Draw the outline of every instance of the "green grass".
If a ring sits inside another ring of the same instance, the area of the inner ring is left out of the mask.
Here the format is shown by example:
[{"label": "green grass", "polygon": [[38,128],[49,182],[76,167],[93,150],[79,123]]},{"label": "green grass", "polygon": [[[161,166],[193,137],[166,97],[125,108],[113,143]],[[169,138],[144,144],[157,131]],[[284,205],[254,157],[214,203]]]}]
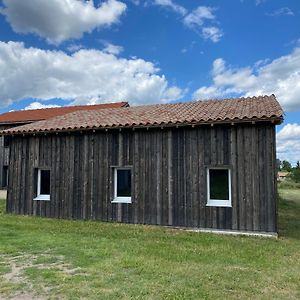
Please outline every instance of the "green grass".
[{"label": "green grass", "polygon": [[289,179],[287,179],[283,181],[278,183],[278,186],[279,190],[284,190],[288,189],[295,190],[300,189],[300,183],[298,183],[288,178]]},{"label": "green grass", "polygon": [[281,197],[280,204],[280,238],[276,239],[214,235],[205,233],[196,233],[169,229],[153,226],[115,224],[87,221],[75,221],[44,219],[35,217],[8,215],[4,213],[5,202],[0,200],[0,299],[9,297],[36,296],[53,299],[193,299],[300,299],[300,190],[286,190],[280,189],[279,193]]}]

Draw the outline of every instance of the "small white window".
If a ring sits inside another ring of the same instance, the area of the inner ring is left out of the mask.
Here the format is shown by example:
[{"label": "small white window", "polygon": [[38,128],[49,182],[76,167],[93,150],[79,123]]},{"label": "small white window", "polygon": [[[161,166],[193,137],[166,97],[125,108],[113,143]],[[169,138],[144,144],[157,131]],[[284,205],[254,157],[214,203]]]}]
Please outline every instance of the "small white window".
[{"label": "small white window", "polygon": [[37,172],[37,183],[36,181],[37,196],[32,200],[44,200],[49,201],[50,199],[50,170],[42,169],[38,169]]},{"label": "small white window", "polygon": [[230,207],[231,207],[231,173],[230,169],[226,168],[207,168],[207,206]]},{"label": "small white window", "polygon": [[131,169],[129,168],[115,168],[114,171],[114,198],[112,202],[115,203],[131,203],[131,192],[132,194],[131,187]]}]

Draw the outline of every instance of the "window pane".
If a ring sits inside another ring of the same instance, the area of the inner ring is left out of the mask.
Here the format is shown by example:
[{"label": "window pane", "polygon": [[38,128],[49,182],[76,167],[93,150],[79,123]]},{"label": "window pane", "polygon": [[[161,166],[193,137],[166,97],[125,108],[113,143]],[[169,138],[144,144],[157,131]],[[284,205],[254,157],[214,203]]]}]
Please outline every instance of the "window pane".
[{"label": "window pane", "polygon": [[209,171],[210,191],[210,199],[223,200],[229,200],[229,193],[228,174],[228,170],[216,169],[210,169]]},{"label": "window pane", "polygon": [[117,197],[130,197],[131,195],[131,170],[127,169],[128,170],[117,170]]},{"label": "window pane", "polygon": [[49,195],[50,193],[50,170],[41,170],[41,175],[40,190],[40,194],[44,194]]}]

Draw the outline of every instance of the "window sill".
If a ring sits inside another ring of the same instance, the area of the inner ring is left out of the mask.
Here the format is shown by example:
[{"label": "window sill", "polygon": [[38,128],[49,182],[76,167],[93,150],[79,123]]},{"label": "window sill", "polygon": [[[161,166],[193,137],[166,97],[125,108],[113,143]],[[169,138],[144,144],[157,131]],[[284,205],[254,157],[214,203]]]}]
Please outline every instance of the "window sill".
[{"label": "window sill", "polygon": [[207,204],[206,205],[206,206],[211,207],[232,207],[231,203],[227,200],[209,200]]},{"label": "window sill", "polygon": [[125,203],[129,204],[133,202],[131,202],[131,197],[117,197],[113,199],[111,203]]},{"label": "window sill", "polygon": [[32,199],[35,201],[50,201],[50,195],[40,195],[34,198]]}]

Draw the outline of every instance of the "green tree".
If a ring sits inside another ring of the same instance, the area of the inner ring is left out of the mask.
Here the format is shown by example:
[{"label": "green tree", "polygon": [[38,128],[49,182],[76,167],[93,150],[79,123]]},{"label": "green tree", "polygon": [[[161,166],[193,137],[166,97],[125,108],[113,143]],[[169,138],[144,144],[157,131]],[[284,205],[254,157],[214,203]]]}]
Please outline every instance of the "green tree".
[{"label": "green tree", "polygon": [[292,171],[292,167],[290,163],[291,162],[286,161],[288,160],[283,160],[282,163],[282,171],[290,172]]},{"label": "green tree", "polygon": [[292,180],[298,183],[300,183],[300,168],[297,168],[297,167],[293,169],[290,177],[291,177]]},{"label": "green tree", "polygon": [[296,164],[296,169],[300,169],[300,162],[298,160]]}]

